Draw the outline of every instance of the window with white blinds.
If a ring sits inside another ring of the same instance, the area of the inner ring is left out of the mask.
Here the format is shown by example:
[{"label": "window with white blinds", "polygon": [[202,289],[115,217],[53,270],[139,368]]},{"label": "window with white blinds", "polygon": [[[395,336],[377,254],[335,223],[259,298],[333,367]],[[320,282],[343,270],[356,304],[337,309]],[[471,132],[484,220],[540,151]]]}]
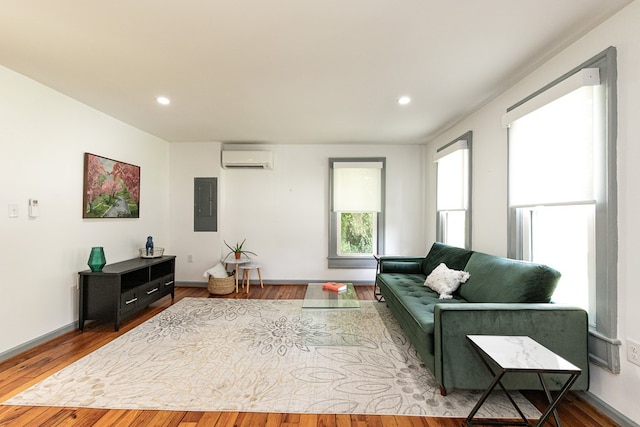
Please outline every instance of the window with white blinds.
[{"label": "window with white blinds", "polygon": [[556,302],[580,306],[588,312],[590,328],[590,355],[593,362],[615,372],[619,369],[619,341],[616,337],[617,289],[617,263],[616,188],[615,48],[609,49],[534,94],[510,109],[503,118],[503,124],[508,126],[508,163],[509,257],[546,264],[556,268],[562,275],[552,299]]},{"label": "window with white blinds", "polygon": [[468,132],[454,141],[438,149],[434,156],[437,171],[436,198],[436,207],[437,213],[436,220],[437,240],[448,245],[466,248],[470,248],[471,244],[470,221],[470,206],[471,202],[470,193],[471,182],[470,177],[471,166],[470,155],[472,133]]},{"label": "window with white blinds", "polygon": [[329,161],[330,182],[329,245],[328,264],[329,268],[376,268],[375,260],[372,255],[383,252],[384,232],[384,202],[385,158],[334,158]]},{"label": "window with white blinds", "polygon": [[509,202],[511,206],[562,203],[591,202],[594,200],[594,164],[597,154],[594,145],[594,139],[602,139],[602,132],[598,127],[598,108],[602,101],[601,86],[584,86],[526,115],[510,124],[509,131]]}]

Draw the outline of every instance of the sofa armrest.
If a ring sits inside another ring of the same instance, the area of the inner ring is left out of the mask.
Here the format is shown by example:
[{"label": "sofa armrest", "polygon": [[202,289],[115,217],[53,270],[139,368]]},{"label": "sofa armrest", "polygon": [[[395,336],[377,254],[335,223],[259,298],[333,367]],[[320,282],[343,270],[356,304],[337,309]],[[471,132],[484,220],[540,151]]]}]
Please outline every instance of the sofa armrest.
[{"label": "sofa armrest", "polygon": [[[589,385],[588,338],[588,319],[586,311],[578,307],[548,303],[508,303],[504,304],[492,303],[450,303],[435,305],[434,318],[435,375],[441,386],[447,390],[455,388],[483,389],[491,382],[491,377],[478,355],[472,348],[466,337],[471,334],[486,335],[521,335],[530,337],[583,370],[571,389],[578,390],[587,390]],[[504,379],[505,386],[510,389],[541,389],[536,375],[515,374]],[[566,379],[564,375],[544,377],[551,389],[559,389]]]},{"label": "sofa armrest", "polygon": [[378,264],[377,273],[395,273],[418,274],[422,273],[422,263],[425,258],[424,256],[384,256],[376,255],[375,258]]}]

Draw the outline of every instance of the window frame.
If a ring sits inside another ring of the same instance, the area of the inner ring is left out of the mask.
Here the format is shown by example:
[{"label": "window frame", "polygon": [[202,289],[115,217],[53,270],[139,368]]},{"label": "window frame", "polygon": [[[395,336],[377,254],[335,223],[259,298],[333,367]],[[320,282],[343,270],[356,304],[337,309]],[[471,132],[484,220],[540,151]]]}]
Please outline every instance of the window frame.
[{"label": "window frame", "polygon": [[[508,109],[508,113],[585,68],[598,68],[600,72],[600,83],[605,90],[604,109],[604,147],[600,147],[602,159],[600,165],[601,178],[597,182],[595,190],[596,196],[596,231],[595,292],[590,295],[590,306],[592,306],[591,298],[595,298],[596,322],[595,326],[589,326],[589,356],[591,362],[614,373],[620,373],[620,350],[621,342],[617,337],[617,264],[618,258],[617,237],[618,233],[617,220],[617,159],[616,155],[617,133],[617,55],[615,47],[609,47],[602,52],[565,74]],[[517,207],[508,207],[508,255],[513,258],[522,259],[522,252],[519,247],[522,239],[518,232],[519,221]]]},{"label": "window frame", "polygon": [[[467,144],[468,155],[467,160],[467,196],[465,214],[465,245],[464,249],[470,249],[472,244],[472,155],[472,144],[473,132],[470,130],[459,137],[441,147],[436,150],[436,155],[459,141],[464,140]],[[446,219],[444,218],[448,212],[452,212],[454,210],[439,210],[436,202],[436,240],[443,243],[446,236],[445,227],[446,229]],[[436,160],[436,201],[438,200],[438,169],[439,165]]]},{"label": "window frame", "polygon": [[367,269],[375,269],[377,266],[377,262],[373,256],[366,255],[348,256],[338,254],[338,237],[340,233],[338,217],[340,213],[333,210],[333,204],[334,164],[338,162],[360,162],[365,163],[378,162],[382,163],[381,174],[381,206],[374,219],[377,230],[377,253],[384,253],[385,198],[386,178],[386,157],[352,157],[344,158],[329,158],[329,176],[328,231],[328,268],[344,268]]}]

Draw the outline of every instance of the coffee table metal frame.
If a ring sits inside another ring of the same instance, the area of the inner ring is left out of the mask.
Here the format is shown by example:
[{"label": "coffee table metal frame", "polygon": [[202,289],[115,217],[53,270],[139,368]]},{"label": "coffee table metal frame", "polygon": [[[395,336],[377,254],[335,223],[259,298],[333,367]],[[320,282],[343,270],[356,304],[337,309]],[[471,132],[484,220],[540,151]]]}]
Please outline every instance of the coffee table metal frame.
[{"label": "coffee table metal frame", "polygon": [[[384,298],[381,293],[381,291],[377,283],[376,279],[374,279],[374,296],[378,302],[382,302]],[[381,260],[380,255],[376,254],[373,254],[373,256],[376,261],[376,277],[377,279],[377,275],[381,272]]]}]

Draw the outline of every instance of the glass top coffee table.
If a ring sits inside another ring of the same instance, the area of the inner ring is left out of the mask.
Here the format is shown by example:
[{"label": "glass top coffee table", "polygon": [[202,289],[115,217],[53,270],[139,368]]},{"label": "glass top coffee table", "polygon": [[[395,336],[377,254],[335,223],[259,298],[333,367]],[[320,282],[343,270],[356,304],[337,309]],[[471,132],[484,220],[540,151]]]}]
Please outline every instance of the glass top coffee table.
[{"label": "glass top coffee table", "polygon": [[305,309],[317,308],[326,309],[355,308],[359,308],[360,304],[356,292],[352,283],[346,283],[347,289],[342,292],[336,292],[324,290],[322,288],[323,283],[309,283],[304,298],[302,308]]}]

